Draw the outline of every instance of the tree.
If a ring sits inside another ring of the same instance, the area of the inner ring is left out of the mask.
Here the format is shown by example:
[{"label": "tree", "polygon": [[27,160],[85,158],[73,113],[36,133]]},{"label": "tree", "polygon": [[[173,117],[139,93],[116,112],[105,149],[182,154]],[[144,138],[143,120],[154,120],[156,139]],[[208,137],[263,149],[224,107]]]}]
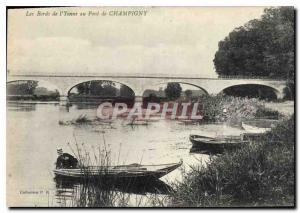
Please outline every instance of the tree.
[{"label": "tree", "polygon": [[115,97],[117,92],[116,86],[114,82],[110,81],[106,81],[102,80],[100,81],[96,80],[92,80],[92,81],[85,82],[80,84],[76,86],[78,93],[78,95],[90,95],[102,97]]},{"label": "tree", "polygon": [[135,96],[134,92],[127,86],[122,84],[120,88],[120,95],[121,97],[132,98]]},{"label": "tree", "polygon": [[106,97],[116,97],[117,93],[117,89],[115,83],[111,81],[101,81],[101,88],[102,86],[101,96]]},{"label": "tree", "polygon": [[78,94],[83,95],[88,94],[89,87],[89,83],[91,82],[86,82],[79,84],[75,87],[77,88]]},{"label": "tree", "polygon": [[25,87],[27,93],[33,95],[35,90],[38,85],[38,82],[36,81],[29,80],[28,82],[27,80],[27,85]]},{"label": "tree", "polygon": [[170,100],[174,100],[178,99],[181,95],[182,89],[179,83],[178,83],[170,82],[172,83],[168,83],[166,88],[165,90],[166,98]]},{"label": "tree", "polygon": [[7,94],[12,95],[34,95],[34,92],[37,86],[38,86],[38,82],[36,81],[28,80],[30,81],[20,81],[12,82],[7,84]]},{"label": "tree", "polygon": [[283,78],[287,80],[294,80],[294,15],[294,11],[293,7],[266,8],[260,20],[255,19],[250,21],[241,27],[237,28],[228,35],[224,40],[219,42],[219,48],[215,55],[214,61],[216,72],[220,75],[231,75],[254,76],[264,76],[272,78]]},{"label": "tree", "polygon": [[193,94],[192,90],[187,90],[184,92],[187,99],[190,100],[191,99]]},{"label": "tree", "polygon": [[295,12],[293,7],[279,7],[277,8],[269,8],[265,10],[260,20],[255,19],[250,21],[243,26],[235,29],[224,40],[219,42],[219,48],[215,55],[214,61],[216,72],[220,75],[263,76],[273,78],[278,78],[285,79],[287,82],[285,92],[289,98],[294,98],[294,77],[295,69],[294,64],[295,50],[295,46],[294,42],[295,38],[294,26],[295,22]]}]

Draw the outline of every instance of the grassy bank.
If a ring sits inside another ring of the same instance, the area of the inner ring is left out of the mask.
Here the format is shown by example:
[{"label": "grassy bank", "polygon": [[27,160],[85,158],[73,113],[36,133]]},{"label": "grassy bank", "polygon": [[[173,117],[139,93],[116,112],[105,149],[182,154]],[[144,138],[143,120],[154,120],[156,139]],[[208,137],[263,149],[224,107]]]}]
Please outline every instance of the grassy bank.
[{"label": "grassy bank", "polygon": [[[170,206],[187,206],[211,207],[254,206],[294,206],[294,163],[294,144],[295,140],[294,135],[294,115],[289,120],[285,121],[263,137],[260,141],[255,141],[239,150],[232,152],[228,152],[223,155],[212,158],[210,162],[204,167],[194,168],[192,172],[184,174],[184,181],[175,185],[175,191],[172,195]],[[279,142],[272,144],[271,140]]]}]

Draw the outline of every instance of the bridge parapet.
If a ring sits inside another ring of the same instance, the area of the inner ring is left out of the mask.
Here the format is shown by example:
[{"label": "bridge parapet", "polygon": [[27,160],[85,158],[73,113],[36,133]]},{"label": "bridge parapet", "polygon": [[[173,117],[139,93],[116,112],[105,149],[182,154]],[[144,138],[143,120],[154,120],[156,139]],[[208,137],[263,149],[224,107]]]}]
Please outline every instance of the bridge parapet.
[{"label": "bridge parapet", "polygon": [[287,81],[285,80],[280,77],[276,77],[262,76],[250,76],[234,75],[220,75],[219,74],[218,79],[245,79],[243,80],[248,79],[254,79],[261,80],[274,81],[272,80],[279,81]]}]

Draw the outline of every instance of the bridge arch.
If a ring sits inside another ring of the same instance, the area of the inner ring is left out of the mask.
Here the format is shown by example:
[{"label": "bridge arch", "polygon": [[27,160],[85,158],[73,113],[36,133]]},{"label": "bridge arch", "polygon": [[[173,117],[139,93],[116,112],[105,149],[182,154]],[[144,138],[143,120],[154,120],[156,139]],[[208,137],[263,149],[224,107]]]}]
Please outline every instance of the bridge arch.
[{"label": "bridge arch", "polygon": [[69,92],[75,87],[81,84],[86,83],[93,81],[104,81],[111,82],[126,86],[129,88],[136,94],[136,89],[137,91],[136,87],[126,82],[123,82],[115,79],[101,78],[97,79],[93,78],[93,79],[86,80],[84,81],[81,79],[78,80],[74,82],[72,82],[72,84],[65,88],[63,94],[66,96],[68,96]]},{"label": "bridge arch", "polygon": [[229,86],[221,90],[220,94],[224,94],[232,96],[243,97],[257,98],[261,99],[274,100],[279,99],[281,94],[279,90],[276,88],[272,86],[263,84],[253,83],[247,83],[243,84],[237,84]]},{"label": "bridge arch", "polygon": [[[175,83],[180,84],[183,90],[180,92],[184,92],[185,94],[180,99],[184,97],[184,96],[188,97],[189,95],[189,99],[192,98],[198,97],[202,95],[207,95],[209,94],[206,89],[195,84],[187,82],[175,80],[170,79],[170,80],[157,83],[153,84],[150,86],[145,87],[144,91],[142,93],[142,99],[144,103],[151,102],[159,102],[166,99],[165,89],[169,83]],[[189,90],[190,90],[189,93],[185,93]]]},{"label": "bridge arch", "polygon": [[[84,81],[76,84],[69,87],[65,93],[69,101],[73,101],[76,100],[76,97],[80,99],[84,99],[88,101],[98,99],[99,102],[102,99],[106,99],[118,101],[133,102],[135,98],[135,91],[131,87],[126,84],[113,80],[101,79],[97,80],[93,79],[92,80]],[[71,91],[74,90],[73,92]]]},{"label": "bridge arch", "polygon": [[148,89],[154,89],[161,85],[167,85],[169,83],[176,83],[192,86],[197,88],[201,90],[206,94],[208,95],[209,94],[207,90],[200,86],[196,84],[182,81],[174,80],[170,79],[172,80],[164,81],[151,85],[152,86],[147,86],[150,88],[144,88],[144,91],[141,93],[144,94],[144,92]]}]

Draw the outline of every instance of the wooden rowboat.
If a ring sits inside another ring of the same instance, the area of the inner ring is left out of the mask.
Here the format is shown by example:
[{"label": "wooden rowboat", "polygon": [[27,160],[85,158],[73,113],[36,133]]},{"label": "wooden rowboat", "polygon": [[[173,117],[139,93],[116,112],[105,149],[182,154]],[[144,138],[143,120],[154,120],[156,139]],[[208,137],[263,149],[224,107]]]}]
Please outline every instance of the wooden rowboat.
[{"label": "wooden rowboat", "polygon": [[189,138],[193,145],[193,147],[197,147],[200,150],[204,150],[209,152],[220,153],[224,152],[224,150],[228,150],[238,148],[242,146],[243,144],[249,142],[243,140],[243,136],[242,135],[238,136],[226,136],[210,137],[198,135],[190,135],[190,137]]},{"label": "wooden rowboat", "polygon": [[55,175],[60,177],[79,178],[83,179],[94,178],[107,178],[111,179],[113,178],[117,179],[140,178],[150,178],[157,179],[171,172],[176,169],[182,165],[182,159],[179,163],[175,163],[155,165],[145,165],[135,164],[116,166],[91,166],[74,169],[55,169],[54,172]]},{"label": "wooden rowboat", "polygon": [[271,128],[275,127],[278,122],[279,122],[278,120],[266,119],[254,119],[256,120],[251,120],[242,122],[242,126],[247,132],[252,133],[265,133],[271,130]]}]

